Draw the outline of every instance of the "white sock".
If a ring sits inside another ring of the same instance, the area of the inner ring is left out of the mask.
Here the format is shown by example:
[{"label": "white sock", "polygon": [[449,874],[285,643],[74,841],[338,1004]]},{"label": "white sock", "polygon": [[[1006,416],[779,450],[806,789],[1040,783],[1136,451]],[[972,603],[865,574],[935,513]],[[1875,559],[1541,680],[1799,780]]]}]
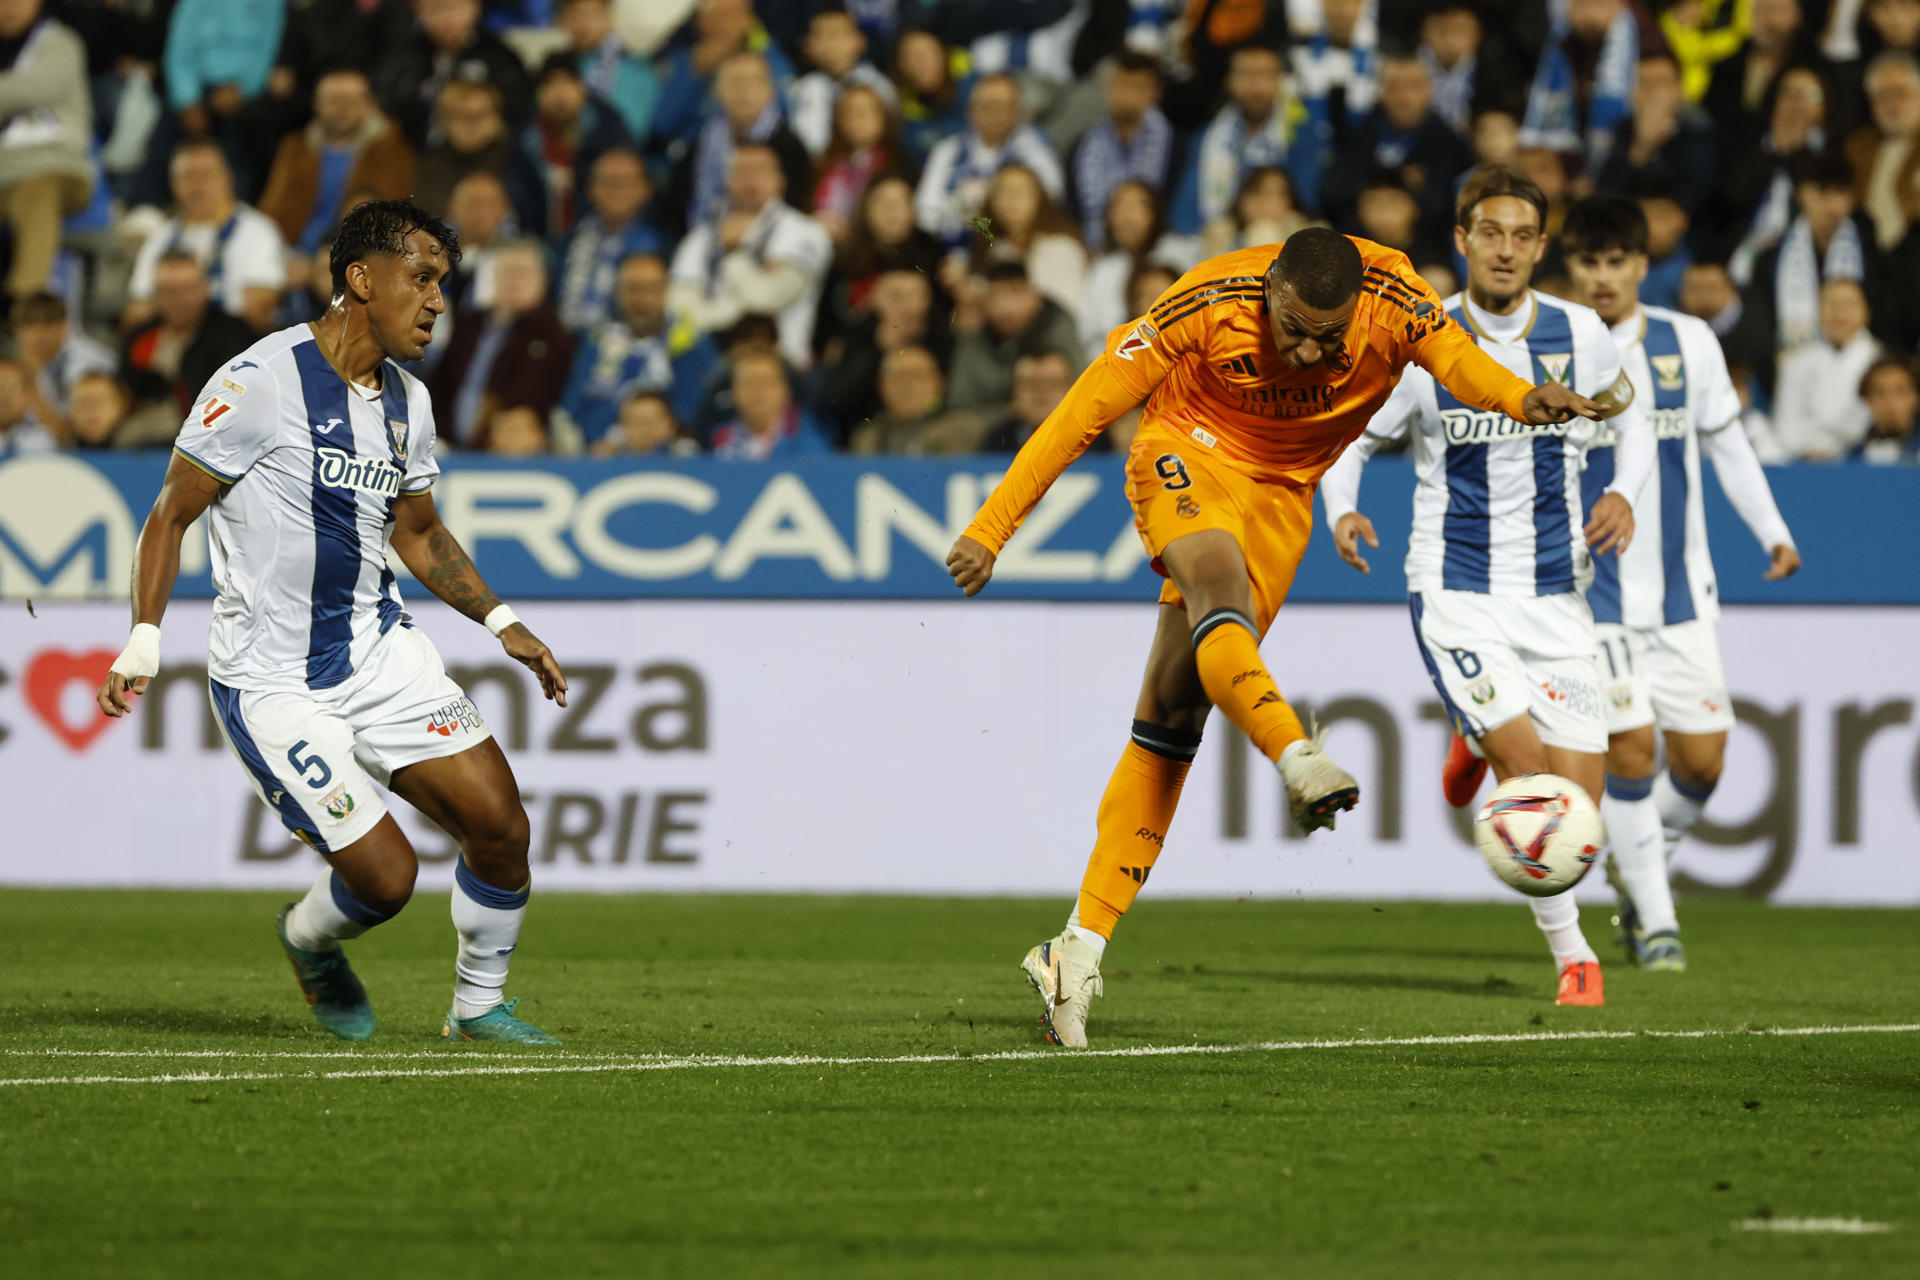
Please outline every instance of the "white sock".
[{"label": "white sock", "polygon": [[1680,842],[1700,819],[1713,788],[1700,789],[1691,785],[1677,782],[1669,771],[1662,771],[1654,780],[1653,799],[1658,809],[1665,839],[1665,855],[1670,860]]},{"label": "white sock", "polygon": [[451,906],[452,919],[459,936],[453,1011],[460,1018],[478,1017],[500,1004],[511,958],[525,914],[531,885],[515,891],[498,889],[480,880],[467,867],[463,859],[457,862]]},{"label": "white sock", "polygon": [[[352,898],[333,870],[329,868],[321,872],[307,893],[288,914],[284,926],[287,940],[293,945],[307,951],[324,952],[336,950],[339,941],[359,937],[379,921],[363,919],[369,910]],[[362,916],[362,921],[349,916],[343,906]],[[342,903],[337,895],[344,895],[346,902]]]},{"label": "white sock", "polygon": [[1097,961],[1103,956],[1108,940],[1097,933],[1079,924],[1077,905],[1067,921],[1066,931],[1092,947]]},{"label": "white sock", "polygon": [[1678,923],[1668,877],[1660,812],[1652,796],[1653,778],[1629,779],[1608,774],[1601,808],[1616,866],[1647,934],[1678,930]]},{"label": "white sock", "polygon": [[1567,964],[1577,962],[1598,963],[1597,955],[1585,939],[1580,927],[1578,909],[1572,890],[1554,896],[1530,899],[1530,903],[1537,925],[1545,935],[1553,955],[1557,969],[1564,969]]}]

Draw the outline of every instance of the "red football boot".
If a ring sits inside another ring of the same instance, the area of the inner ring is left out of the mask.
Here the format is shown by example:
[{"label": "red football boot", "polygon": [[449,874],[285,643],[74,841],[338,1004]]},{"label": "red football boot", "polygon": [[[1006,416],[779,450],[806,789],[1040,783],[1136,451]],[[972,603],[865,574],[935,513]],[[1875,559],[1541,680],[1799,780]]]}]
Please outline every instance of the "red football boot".
[{"label": "red football boot", "polygon": [[1592,962],[1569,962],[1560,972],[1556,1004],[1562,1006],[1601,1006],[1605,1004],[1603,982],[1599,964]]},{"label": "red football boot", "polygon": [[1488,773],[1488,762],[1470,750],[1465,739],[1455,733],[1443,767],[1442,782],[1444,795],[1449,805],[1456,808],[1464,808],[1472,804]]}]

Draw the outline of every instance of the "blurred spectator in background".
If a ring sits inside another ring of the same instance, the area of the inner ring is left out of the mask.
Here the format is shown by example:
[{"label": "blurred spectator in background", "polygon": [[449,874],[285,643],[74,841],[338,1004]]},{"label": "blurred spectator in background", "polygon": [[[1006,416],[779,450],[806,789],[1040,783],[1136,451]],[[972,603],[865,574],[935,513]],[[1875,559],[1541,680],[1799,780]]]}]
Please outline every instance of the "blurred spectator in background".
[{"label": "blurred spectator in background", "polygon": [[489,419],[484,446],[493,455],[512,457],[529,457],[550,452],[551,439],[545,423],[539,413],[529,406],[515,405],[497,410]]},{"label": "blurred spectator in background", "polygon": [[1706,114],[1685,101],[1678,62],[1663,52],[1640,60],[1631,115],[1619,124],[1606,159],[1594,176],[1599,190],[1619,193],[1652,183],[1665,187],[1691,220],[1700,220],[1715,197],[1721,150]]},{"label": "blurred spectator in background", "polygon": [[643,149],[647,145],[661,86],[650,61],[627,50],[615,29],[612,0],[558,0],[555,23],[567,36],[569,49],[590,92],[615,110],[632,141]]},{"label": "blurred spectator in background", "polygon": [[[322,241],[305,261],[306,277],[295,285],[291,282],[289,289],[282,297],[276,323],[281,327],[317,321],[330,306],[333,286],[330,265],[331,239]],[[451,322],[444,317],[435,327],[434,343],[430,345],[423,365],[417,366],[414,371],[423,375],[425,365],[435,362],[435,347],[440,347],[450,334]]]},{"label": "blurred spectator in background", "polygon": [[457,81],[482,82],[494,88],[505,131],[516,132],[527,121],[532,90],[525,65],[500,39],[482,28],[480,0],[413,0],[418,24],[405,40],[387,50],[374,77],[377,93],[386,111],[418,148],[438,140],[433,126],[444,88]]},{"label": "blurred spectator in background", "polygon": [[1286,172],[1297,207],[1318,208],[1322,163],[1320,135],[1303,104],[1288,91],[1282,58],[1272,47],[1246,46],[1233,51],[1225,84],[1228,101],[1193,143],[1185,175],[1172,203],[1171,224],[1184,234],[1197,234],[1228,213],[1251,170],[1278,167]]},{"label": "blurred spectator in background", "polygon": [[1344,145],[1348,129],[1371,111],[1377,98],[1378,0],[1321,0],[1317,3],[1292,3],[1287,6],[1292,40],[1288,54],[1295,90],[1315,118],[1329,125],[1332,139]]},{"label": "blurred spectator in background", "polygon": [[522,145],[543,183],[543,228],[548,239],[559,240],[572,232],[582,202],[579,197],[598,156],[615,149],[631,149],[632,143],[612,108],[591,98],[572,54],[556,53],[543,63],[534,89],[534,117],[523,134]]},{"label": "blurred spectator in background", "polygon": [[380,200],[401,199],[413,191],[417,155],[406,140],[377,109],[366,75],[355,67],[327,71],[313,89],[313,121],[303,129],[287,134],[279,143],[258,209],[275,223],[288,251],[286,277],[290,285],[304,284],[306,260],[337,225],[349,193],[366,192]]},{"label": "blurred spectator in background", "polygon": [[[979,447],[983,452],[1006,453],[1017,452],[1065,397],[1078,371],[1069,365],[1065,357],[1056,352],[1044,352],[1021,357],[1015,362],[1010,402],[1000,420],[989,429]],[[1090,447],[1090,451],[1103,452],[1112,446],[1103,434]]]},{"label": "blurred spectator in background", "polygon": [[848,449],[855,454],[912,454],[974,452],[983,426],[980,415],[948,409],[944,404],[945,382],[938,359],[923,346],[909,345],[892,349],[880,365],[877,380],[877,411],[862,419],[850,434]]},{"label": "blurred spectator in background", "polygon": [[1744,288],[1744,324],[1750,328],[1754,350],[1765,353],[1759,372],[1764,385],[1772,385],[1772,353],[1789,351],[1818,337],[1820,287],[1826,280],[1843,279],[1866,282],[1878,261],[1870,231],[1856,213],[1851,169],[1837,154],[1821,153],[1803,157],[1795,172],[1795,199],[1798,212],[1779,244],[1756,259],[1751,283]]},{"label": "blurred spectator in background", "polygon": [[[446,218],[459,235],[463,258],[442,285],[455,324],[464,312],[484,310],[491,305],[493,293],[493,262],[498,246],[519,238],[520,233],[505,185],[495,174],[482,170],[467,175],[453,187]],[[441,346],[446,339],[436,331],[434,346]]]},{"label": "blurred spectator in background", "polygon": [[831,241],[823,228],[781,200],[785,182],[777,153],[765,143],[746,143],[733,147],[725,206],[688,232],[672,260],[669,313],[708,333],[729,327],[745,314],[754,313],[776,317],[782,353],[798,370],[810,367],[812,332],[819,298],[832,257]]},{"label": "blurred spectator in background", "polygon": [[1017,262],[1002,261],[986,267],[979,327],[957,338],[948,390],[948,402],[955,408],[991,413],[1000,410],[1011,397],[1013,364],[1020,356],[1050,351],[1063,355],[1075,370],[1085,367],[1071,314],[1041,294],[1030,282],[1025,267]]},{"label": "blurred spectator in background", "polygon": [[1724,344],[1739,323],[1743,309],[1741,296],[1724,263],[1710,260],[1690,264],[1683,274],[1679,309],[1708,323]]},{"label": "blurred spectator in background", "polygon": [[953,250],[965,247],[992,176],[1008,164],[1023,164],[1036,175],[1049,196],[1057,200],[1065,196],[1061,166],[1044,134],[1025,121],[1019,86],[1011,75],[999,74],[982,77],[973,88],[968,108],[969,128],[965,133],[945,139],[933,147],[916,193],[917,223]]},{"label": "blurred spectator in background", "polygon": [[1874,464],[1920,465],[1920,374],[1913,361],[1884,358],[1871,365],[1863,376],[1859,388],[1859,396],[1868,408],[1869,422],[1867,434],[1848,456]]},{"label": "blurred spectator in background", "polygon": [[489,310],[459,317],[447,352],[427,380],[443,438],[462,448],[489,449],[488,429],[494,414],[506,407],[530,407],[543,420],[561,401],[573,355],[573,339],[547,301],[548,275],[544,251],[537,241],[525,240],[499,247],[494,256],[494,297]]},{"label": "blurred spectator in background", "polygon": [[658,392],[644,391],[632,395],[620,405],[617,419],[612,428],[593,445],[590,451],[596,456],[643,455],[666,452],[681,456],[698,452],[698,446],[686,438],[676,414],[666,398]]},{"label": "blurred spectator in background", "polygon": [[85,207],[93,193],[94,171],[88,150],[92,139],[92,109],[86,77],[86,49],[70,28],[42,16],[41,0],[12,0],[0,6],[0,158],[0,204],[12,241],[12,259],[5,286],[9,304],[48,287],[65,217]]},{"label": "blurred spectator in background", "polygon": [[1878,55],[1866,68],[1865,86],[1873,120],[1846,140],[1846,153],[1855,174],[1857,201],[1871,222],[1878,249],[1890,253],[1905,236],[1910,224],[1920,216],[1920,206],[1913,197],[1916,176],[1920,176],[1920,64],[1907,52],[1888,52]]},{"label": "blurred spectator in background", "polygon": [[153,140],[155,163],[150,165],[147,198],[152,199],[164,168],[159,160],[182,138],[212,138],[226,155],[237,191],[248,200],[258,193],[275,140],[271,126],[279,122],[279,113],[263,110],[261,103],[280,48],[286,13],[286,0],[178,0],[170,18],[162,65],[170,114]]},{"label": "blurred spectator in background", "polygon": [[1458,180],[1472,162],[1466,142],[1432,109],[1432,85],[1423,63],[1414,57],[1389,56],[1380,65],[1381,86],[1378,107],[1351,126],[1339,158],[1330,167],[1323,186],[1323,211],[1337,223],[1356,214],[1361,190],[1383,173],[1417,202],[1420,237],[1435,243],[1449,238],[1454,219],[1454,193]]},{"label": "blurred spectator in background", "polygon": [[1104,90],[1105,114],[1082,138],[1074,152],[1071,179],[1084,242],[1091,253],[1107,248],[1105,236],[1108,205],[1115,190],[1128,181],[1139,182],[1155,192],[1167,189],[1173,174],[1175,143],[1173,128],[1159,108],[1161,81],[1155,61],[1130,49],[1119,54],[1107,75]]},{"label": "blurred spectator in background", "polygon": [[1459,135],[1466,136],[1471,129],[1483,31],[1479,12],[1465,0],[1438,0],[1427,9],[1421,24],[1417,55],[1428,73],[1432,87],[1433,110]]},{"label": "blurred spectator in background", "polygon": [[[1088,260],[1074,221],[1051,199],[1035,173],[1023,165],[1013,164],[1002,168],[990,179],[979,217],[984,224],[977,227],[971,257],[974,271],[993,261],[1018,261],[1024,264],[1034,287],[1071,314],[1081,306]],[[945,280],[950,291],[958,293],[958,280],[950,274]]]},{"label": "blurred spectator in background", "polygon": [[1632,109],[1638,63],[1644,58],[1667,50],[1656,23],[1640,21],[1642,13],[1627,0],[1566,0],[1549,8],[1550,34],[1535,71],[1522,124],[1522,146],[1552,149],[1582,174],[1595,175],[1608,161],[1619,127]]},{"label": "blurred spectator in background", "polygon": [[785,91],[790,128],[815,158],[825,153],[834,133],[837,103],[845,90],[859,85],[878,95],[886,112],[894,107],[896,95],[891,82],[866,59],[867,40],[852,16],[842,9],[824,9],[813,14],[805,40],[804,53],[812,69],[792,82]]},{"label": "blurred spectator in background", "polygon": [[758,351],[739,354],[730,362],[734,415],[712,431],[709,448],[715,458],[743,461],[760,461],[829,451],[830,446],[813,420],[794,400],[786,369],[776,352]]},{"label": "blurred spectator in background", "polygon": [[1752,0],[1747,38],[1738,51],[1716,65],[1702,103],[1724,140],[1756,136],[1766,124],[1764,113],[1780,75],[1792,66],[1819,67],[1819,55],[1804,27],[1801,7],[1797,0]]},{"label": "blurred spectator in background", "polygon": [[877,382],[886,354],[911,346],[928,349],[943,362],[951,353],[952,340],[945,310],[936,311],[932,278],[915,271],[899,269],[883,272],[873,284],[866,314],[856,318],[848,330],[827,349],[825,407],[836,422],[854,425],[873,415],[880,408]]},{"label": "blurred spectator in background", "polygon": [[766,149],[774,158],[784,178],[782,191],[794,197],[787,204],[801,209],[811,197],[812,161],[804,147],[784,124],[773,76],[766,58],[756,53],[743,52],[729,55],[715,74],[713,94],[717,108],[700,128],[696,140],[674,172],[662,210],[663,221],[684,210],[685,226],[694,227],[714,216],[726,201],[728,176],[733,155],[749,145]]},{"label": "blurred spectator in background", "polygon": [[167,426],[170,439],[201,389],[220,367],[254,342],[257,335],[247,323],[219,308],[199,259],[186,250],[170,249],[161,252],[151,268],[150,318],[129,333],[121,360],[122,376],[139,405],[135,414]]},{"label": "blurred spectator in background", "polygon": [[1885,50],[1897,50],[1920,56],[1920,0],[1866,0],[1865,9],[1867,28],[1862,34],[1868,38],[1863,42],[1869,55]]},{"label": "blurred spectator in background", "polygon": [[221,148],[209,139],[183,142],[172,157],[171,180],[176,213],[145,239],[136,257],[120,326],[127,331],[140,327],[153,315],[156,305],[156,264],[165,253],[185,252],[203,267],[206,285],[223,311],[243,319],[259,334],[271,328],[286,280],[282,240],[273,220],[235,199],[231,172]]},{"label": "blurred spectator in background", "polygon": [[716,357],[710,341],[699,337],[675,352],[667,326],[668,266],[653,253],[636,253],[623,260],[618,268],[616,291],[618,314],[599,323],[580,340],[561,404],[588,446],[598,444],[612,428],[623,404],[638,392],[656,392],[670,396],[677,418],[689,421],[699,414],[704,393],[703,378]]},{"label": "blurred spectator in background", "polygon": [[838,253],[828,281],[821,310],[821,332],[816,336],[821,345],[844,332],[866,313],[869,292],[878,276],[885,271],[899,269],[917,271],[936,281],[944,259],[943,251],[933,238],[913,223],[912,186],[898,174],[881,176],[869,185],[861,200],[853,224]]},{"label": "blurred spectator in background", "polygon": [[1144,317],[1149,313],[1154,303],[1170,289],[1182,273],[1156,263],[1149,262],[1137,268],[1127,284],[1128,318]]},{"label": "blurred spectator in background", "polygon": [[960,136],[967,128],[968,101],[973,81],[956,77],[946,45],[938,35],[923,29],[904,32],[895,51],[903,142],[918,165],[926,163],[936,145],[947,138]]},{"label": "blurred spectator in background", "polygon": [[751,52],[762,55],[775,83],[784,84],[793,79],[794,67],[779,46],[771,42],[748,0],[700,0],[691,28],[691,40],[673,43],[661,60],[662,87],[653,119],[653,148],[669,152],[693,143],[704,122],[715,113],[714,81],[721,65],[736,54]]},{"label": "blurred spectator in background", "polygon": [[1443,242],[1425,236],[1420,206],[1413,196],[1391,174],[1379,173],[1361,188],[1354,213],[1349,223],[1353,233],[1404,253],[1415,266],[1444,260]]},{"label": "blurred spectator in background", "polygon": [[446,214],[454,187],[471,173],[486,172],[498,178],[505,188],[520,231],[537,236],[544,234],[545,203],[540,173],[508,130],[498,89],[483,81],[455,80],[441,89],[435,112],[437,140],[422,153],[417,170],[414,200],[424,209],[438,216]]},{"label": "blurred spectator in background", "polygon": [[1292,181],[1284,170],[1273,168],[1257,168],[1246,172],[1240,191],[1228,211],[1208,224],[1201,239],[1202,255],[1213,256],[1258,244],[1279,242],[1313,221],[1299,206]]},{"label": "blurred spectator in background", "polygon": [[0,358],[0,461],[27,454],[51,452],[59,448],[60,441],[50,428],[35,416],[31,407],[29,376],[17,361]]},{"label": "blurred spectator in background", "polygon": [[1489,109],[1476,113],[1470,136],[1474,165],[1516,162],[1520,151],[1520,120],[1511,113],[1500,109]]},{"label": "blurred spectator in background", "polygon": [[1724,172],[1724,226],[1720,240],[1720,252],[1730,254],[1736,281],[1750,281],[1755,258],[1777,245],[1795,215],[1794,174],[1803,157],[1826,148],[1826,90],[1817,72],[1805,67],[1790,67],[1778,77],[1765,131],[1753,139],[1716,137]]},{"label": "blurred spectator in background", "polygon": [[903,170],[909,162],[885,98],[865,85],[854,84],[841,93],[835,106],[833,136],[819,159],[813,191],[813,216],[826,228],[837,247],[843,244],[867,187],[883,172]]},{"label": "blurred spectator in background", "polygon": [[1109,198],[1103,242],[1110,248],[1090,265],[1078,313],[1080,343],[1088,352],[1103,348],[1108,330],[1138,314],[1128,309],[1127,288],[1130,279],[1143,263],[1155,262],[1181,273],[1200,261],[1200,249],[1192,239],[1165,232],[1162,203],[1154,188],[1138,180],[1127,180],[1116,187]]},{"label": "blurred spectator in background", "polygon": [[11,318],[17,348],[16,359],[29,378],[29,395],[36,417],[58,435],[65,436],[72,388],[79,379],[90,373],[114,373],[119,361],[112,351],[70,323],[67,305],[61,298],[45,292],[26,296],[15,305]]},{"label": "blurred spectator in background", "polygon": [[588,212],[579,221],[564,250],[558,305],[562,319],[569,329],[581,332],[605,319],[612,308],[618,267],[632,255],[661,253],[661,239],[645,216],[652,191],[641,156],[628,147],[619,146],[596,156],[587,181]]},{"label": "blurred spectator in background", "polygon": [[1648,222],[1649,232],[1648,249],[1649,267],[1638,292],[1643,304],[1673,309],[1679,307],[1685,270],[1693,263],[1687,243],[1688,215],[1667,184],[1649,179],[1626,192],[1636,198]]},{"label": "blurred spectator in background", "polygon": [[[268,75],[267,92],[281,131],[297,129],[305,123],[305,114],[320,80],[330,72],[345,67],[360,67],[377,90],[373,75],[386,55],[408,41],[415,27],[412,0],[288,0],[285,25],[273,71]],[[118,6],[122,0],[108,0]]]},{"label": "blurred spectator in background", "polygon": [[[77,449],[117,449],[166,445],[173,435],[144,439],[127,430],[132,403],[128,390],[112,373],[95,371],[85,374],[76,380],[71,390],[69,425],[70,444]],[[177,434],[177,423],[170,429]]]},{"label": "blurred spectator in background", "polygon": [[1856,394],[1869,367],[1881,357],[1882,350],[1869,331],[1871,316],[1865,291],[1857,280],[1835,277],[1820,285],[1818,296],[1819,336],[1785,355],[1781,360],[1773,409],[1773,438],[1770,449],[1755,441],[1763,461],[1794,459],[1824,460],[1844,456],[1864,440],[1871,422],[1870,409]]}]

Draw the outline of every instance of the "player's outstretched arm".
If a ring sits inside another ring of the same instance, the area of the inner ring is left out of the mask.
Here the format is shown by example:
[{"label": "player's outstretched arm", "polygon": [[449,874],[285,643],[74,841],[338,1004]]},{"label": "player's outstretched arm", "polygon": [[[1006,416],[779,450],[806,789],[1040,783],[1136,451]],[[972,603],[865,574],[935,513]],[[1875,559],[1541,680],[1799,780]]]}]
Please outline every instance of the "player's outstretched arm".
[{"label": "player's outstretched arm", "polygon": [[394,504],[395,523],[391,541],[402,562],[436,596],[472,620],[487,626],[500,640],[507,654],[534,672],[546,697],[565,707],[567,684],[564,673],[549,649],[491,592],[461,545],[440,519],[429,492],[403,495]]},{"label": "player's outstretched arm", "polygon": [[1531,386],[1480,348],[1460,326],[1449,321],[1434,327],[1413,346],[1413,360],[1462,401],[1481,409],[1497,410],[1518,421],[1539,425],[1561,424],[1577,416],[1595,420],[1609,415],[1606,404],[1579,395],[1557,382]]},{"label": "player's outstretched arm", "polygon": [[131,584],[134,626],[127,645],[113,664],[95,699],[105,715],[118,718],[131,712],[130,695],[144,694],[159,665],[159,624],[178,576],[182,541],[185,533],[225,488],[220,480],[179,454],[173,455],[161,489],[136,543]]},{"label": "player's outstretched arm", "polygon": [[1736,418],[1718,430],[1699,434],[1701,450],[1711,461],[1722,487],[1732,505],[1770,557],[1770,564],[1763,577],[1770,581],[1784,579],[1800,569],[1801,560],[1793,538],[1773,496],[1764,471],[1741,422]]}]

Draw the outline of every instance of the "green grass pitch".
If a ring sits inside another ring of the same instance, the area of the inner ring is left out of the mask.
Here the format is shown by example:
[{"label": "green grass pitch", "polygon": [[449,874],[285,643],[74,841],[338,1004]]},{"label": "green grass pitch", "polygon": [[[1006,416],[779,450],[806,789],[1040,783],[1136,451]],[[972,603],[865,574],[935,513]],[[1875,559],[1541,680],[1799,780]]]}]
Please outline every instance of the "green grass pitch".
[{"label": "green grass pitch", "polygon": [[[1135,1057],[1045,1053],[1017,962],[1029,944],[1058,930],[1062,902],[537,894],[510,990],[565,1049],[449,1047],[438,1039],[454,949],[444,896],[421,894],[401,918],[350,948],[382,1019],[372,1043],[346,1046],[311,1023],[273,938],[277,894],[0,892],[0,1268],[8,1277],[967,1276],[1838,1276],[1920,1276],[1920,941],[1913,912],[1786,910],[1722,901],[1683,903],[1692,973],[1650,976],[1609,962],[1606,1009],[1556,1009],[1545,951],[1524,906],[1142,901],[1107,957],[1107,995],[1094,1005],[1094,1047],[1261,1046]],[[1869,1234],[1793,1234],[1742,1227],[1791,1218],[1857,1219],[1888,1228]],[[1852,1028],[1836,1035],[1759,1035],[1759,1028]],[[1604,912],[1587,912],[1589,937],[1607,934]]]}]

